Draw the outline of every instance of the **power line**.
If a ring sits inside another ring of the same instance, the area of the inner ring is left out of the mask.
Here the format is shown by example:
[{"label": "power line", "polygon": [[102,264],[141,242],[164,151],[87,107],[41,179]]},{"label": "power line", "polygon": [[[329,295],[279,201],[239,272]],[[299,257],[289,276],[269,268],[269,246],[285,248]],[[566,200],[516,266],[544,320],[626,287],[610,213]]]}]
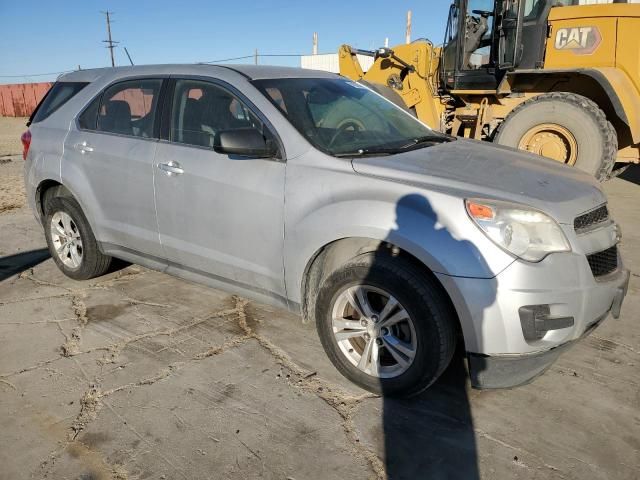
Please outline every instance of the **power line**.
[{"label": "power line", "polygon": [[58,75],[71,72],[75,70],[67,70],[65,71],[54,72],[44,73],[31,74],[11,75],[0,75],[0,78],[12,78],[31,77],[43,76],[54,75]]},{"label": "power line", "polygon": [[110,15],[114,13],[109,11],[100,12],[106,15],[106,19],[108,39],[102,41],[107,44],[106,48],[110,49],[110,54],[112,67],[115,67],[114,52],[115,45],[120,42],[112,40],[111,27],[111,20]]},{"label": "power line", "polygon": [[202,62],[198,62],[196,63],[203,64],[220,63],[225,62],[245,59],[254,58],[254,54],[250,55],[238,57],[229,58],[214,60]]},{"label": "power line", "polygon": [[[244,56],[229,58],[208,61],[200,62],[196,62],[199,64],[206,64],[221,63],[231,61],[249,59],[253,59],[257,56],[258,58],[263,57],[300,57],[305,56],[310,54],[259,54],[254,53],[254,54]],[[320,53],[317,55],[324,55],[333,53],[337,52],[329,52],[325,53]]]},{"label": "power line", "polygon": [[[10,75],[0,75],[0,78],[11,78],[32,77],[52,75],[58,75],[75,71],[74,69],[62,71],[45,73]],[[197,62],[197,64],[211,64],[220,63],[238,60],[255,59],[255,53],[248,55],[214,60],[202,62]],[[257,57],[300,57],[310,54],[258,54]],[[326,52],[320,53],[317,55],[323,55],[335,53],[336,52]]]},{"label": "power line", "polygon": [[[304,54],[259,54],[259,56],[266,57],[300,57],[309,55],[311,54],[306,53]],[[316,55],[323,55],[336,53],[338,52],[328,52],[324,53],[319,53]]]}]

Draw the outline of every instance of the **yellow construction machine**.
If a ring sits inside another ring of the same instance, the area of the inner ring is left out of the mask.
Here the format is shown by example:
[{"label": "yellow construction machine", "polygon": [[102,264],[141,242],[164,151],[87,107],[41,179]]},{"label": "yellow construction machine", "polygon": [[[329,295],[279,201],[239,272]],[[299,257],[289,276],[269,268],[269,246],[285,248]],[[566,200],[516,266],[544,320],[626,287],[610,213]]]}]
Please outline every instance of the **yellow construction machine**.
[{"label": "yellow construction machine", "polygon": [[[339,51],[340,73],[353,80],[363,82],[389,99],[408,109],[430,127],[453,135],[485,140],[529,151],[581,169],[604,181],[640,160],[640,5],[617,3],[612,4],[576,5],[581,0],[454,0],[450,8],[444,43],[440,47],[424,39],[390,48],[381,48],[376,51],[358,50],[344,44]],[[374,64],[364,73],[357,58],[357,54],[374,56]]]}]

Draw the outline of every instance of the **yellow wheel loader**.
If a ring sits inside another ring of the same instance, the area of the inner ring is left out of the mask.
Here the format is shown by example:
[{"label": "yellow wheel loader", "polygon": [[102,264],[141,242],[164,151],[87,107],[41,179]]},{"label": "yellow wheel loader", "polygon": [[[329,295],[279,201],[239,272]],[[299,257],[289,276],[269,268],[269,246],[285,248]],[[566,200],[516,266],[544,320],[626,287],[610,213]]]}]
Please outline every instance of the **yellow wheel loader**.
[{"label": "yellow wheel loader", "polygon": [[[358,50],[344,44],[339,51],[340,74],[364,83],[389,99],[408,109],[421,120],[433,128],[453,135],[485,140],[529,151],[581,169],[602,180],[618,174],[631,163],[640,163],[640,10],[640,5],[624,4],[571,5],[577,0],[454,0],[450,8],[444,43],[438,47],[426,39],[390,48],[381,48],[376,51]],[[357,54],[374,56],[374,64],[364,73],[357,59]],[[626,164],[614,171],[615,162]]]}]

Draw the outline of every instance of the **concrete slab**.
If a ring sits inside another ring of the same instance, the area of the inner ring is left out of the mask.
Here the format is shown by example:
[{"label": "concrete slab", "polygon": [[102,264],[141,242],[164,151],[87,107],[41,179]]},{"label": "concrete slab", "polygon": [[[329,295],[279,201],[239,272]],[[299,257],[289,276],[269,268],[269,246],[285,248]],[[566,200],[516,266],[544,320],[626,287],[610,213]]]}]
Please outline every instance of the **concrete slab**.
[{"label": "concrete slab", "polygon": [[[386,400],[369,395],[342,378],[325,357],[313,325],[303,325],[298,316],[132,265],[87,283],[65,279],[51,260],[38,253],[45,246],[41,229],[29,211],[19,205],[0,214],[0,266],[0,272],[0,338],[0,479],[41,478],[101,479],[150,478],[405,478],[640,479],[640,329],[636,312],[640,310],[640,188],[630,181],[616,180],[606,184],[613,213],[623,228],[622,252],[633,276],[621,320],[608,320],[589,337],[566,353],[547,373],[528,386],[511,390],[479,392],[470,389],[460,356],[434,388],[411,400]],[[1,164],[15,175],[20,163]]]},{"label": "concrete slab", "polygon": [[[99,451],[108,466],[116,465],[135,477],[202,479],[213,478],[330,478],[359,477],[367,468],[366,464],[353,459],[336,411],[311,392],[291,387],[284,378],[278,378],[279,365],[254,339],[215,357],[190,362],[177,367],[168,375],[142,387],[133,386],[103,395],[98,416],[76,440],[89,452]],[[77,475],[95,475],[93,461],[85,462],[85,452],[77,456],[77,448],[68,448],[48,473],[53,478]],[[319,472],[321,458],[327,460]]]}]

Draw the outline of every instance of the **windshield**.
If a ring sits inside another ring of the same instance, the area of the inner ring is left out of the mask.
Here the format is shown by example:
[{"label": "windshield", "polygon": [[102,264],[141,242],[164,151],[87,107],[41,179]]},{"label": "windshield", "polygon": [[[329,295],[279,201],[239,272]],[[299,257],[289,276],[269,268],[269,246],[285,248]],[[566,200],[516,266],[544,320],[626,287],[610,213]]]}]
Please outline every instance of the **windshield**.
[{"label": "windshield", "polygon": [[273,104],[279,108],[297,130],[313,145],[320,150],[333,155],[360,155],[368,153],[391,153],[421,145],[426,140],[445,141],[449,138],[433,131],[404,110],[364,86],[347,80],[322,78],[288,78],[280,79],[259,80],[252,82]]}]

